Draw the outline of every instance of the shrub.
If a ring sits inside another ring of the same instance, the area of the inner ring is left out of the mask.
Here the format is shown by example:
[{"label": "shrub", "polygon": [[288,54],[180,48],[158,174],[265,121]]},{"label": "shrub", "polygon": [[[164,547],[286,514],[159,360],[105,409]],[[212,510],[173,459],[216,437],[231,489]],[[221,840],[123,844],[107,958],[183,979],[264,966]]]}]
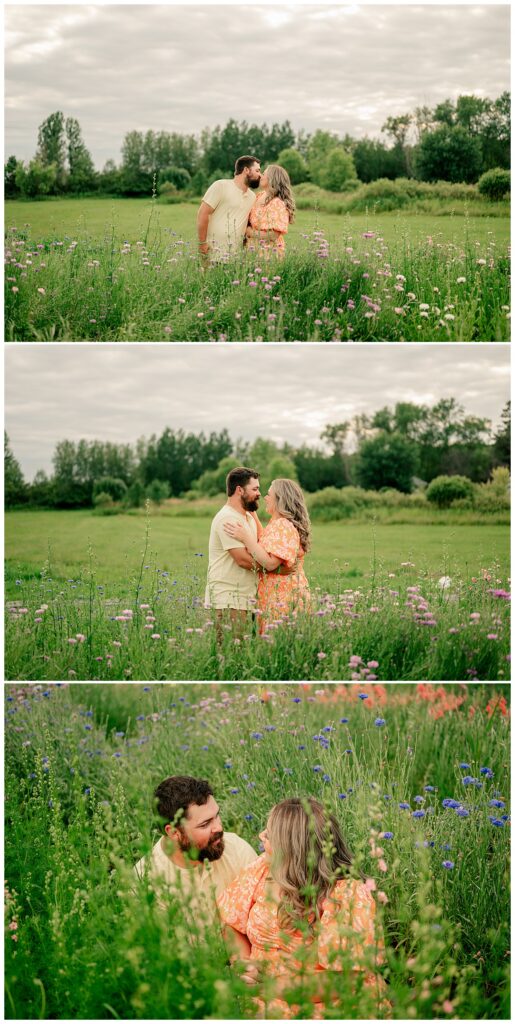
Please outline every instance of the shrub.
[{"label": "shrub", "polygon": [[108,476],[104,476],[94,481],[93,488],[93,500],[95,505],[97,505],[97,497],[104,495],[108,495],[113,501],[120,501],[125,498],[128,489],[126,484],[123,479]]},{"label": "shrub", "polygon": [[428,486],[426,493],[427,500],[441,508],[448,508],[456,501],[460,500],[472,503],[474,498],[474,486],[471,480],[465,477],[458,475],[451,476],[439,476],[433,479]]},{"label": "shrub", "polygon": [[510,194],[510,171],[497,167],[484,173],[480,178],[478,182],[478,189],[480,194],[492,201],[497,201],[503,199],[505,195]]},{"label": "shrub", "polygon": [[354,495],[348,493],[351,488],[343,488],[327,487],[308,498],[308,503],[310,515],[313,521],[327,522],[350,518],[357,512],[358,508]]},{"label": "shrub", "polygon": [[170,489],[168,482],[157,479],[154,479],[148,486],[146,490],[146,495],[153,503],[160,505],[165,499],[169,497]]}]

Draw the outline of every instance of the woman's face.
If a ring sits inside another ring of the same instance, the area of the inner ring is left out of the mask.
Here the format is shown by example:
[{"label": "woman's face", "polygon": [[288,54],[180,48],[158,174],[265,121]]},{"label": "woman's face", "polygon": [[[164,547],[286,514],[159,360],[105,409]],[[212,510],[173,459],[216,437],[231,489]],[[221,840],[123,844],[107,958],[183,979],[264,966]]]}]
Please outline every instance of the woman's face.
[{"label": "woman's face", "polygon": [[261,175],[260,184],[261,189],[267,189],[269,184],[268,175],[268,168],[265,168]]},{"label": "woman's face", "polygon": [[266,827],[260,832],[259,837],[264,847],[264,853],[270,858],[272,854],[272,848],[268,836],[268,822]]},{"label": "woman's face", "polygon": [[277,509],[277,504],[273,490],[273,484],[271,484],[267,493],[265,496],[265,507],[267,514],[272,515]]}]

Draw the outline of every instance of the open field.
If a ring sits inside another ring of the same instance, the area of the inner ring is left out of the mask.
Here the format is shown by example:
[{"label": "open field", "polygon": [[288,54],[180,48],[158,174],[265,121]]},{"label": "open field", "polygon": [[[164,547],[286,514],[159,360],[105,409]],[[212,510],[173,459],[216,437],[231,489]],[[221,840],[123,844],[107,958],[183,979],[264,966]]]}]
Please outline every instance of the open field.
[{"label": "open field", "polygon": [[[258,635],[251,623],[244,644],[236,646],[229,630],[222,649],[217,647],[213,625],[203,609],[209,518],[155,515],[146,524],[142,516],[97,517],[90,512],[12,512],[6,516],[7,594],[9,607],[6,640],[7,678],[274,679],[345,679],[352,671],[351,654],[379,663],[374,672],[380,679],[495,679],[508,677],[509,607],[509,527],[501,525],[391,525],[353,522],[314,524],[312,552],[305,561],[313,596],[313,614],[286,619],[272,632]],[[443,590],[439,580],[451,578]]]},{"label": "open field", "polygon": [[508,218],[396,213],[351,215],[299,210],[287,240],[287,257],[281,262],[246,257],[202,272],[198,264],[195,241],[196,204],[154,205],[146,200],[85,199],[6,204],[7,237],[6,337],[10,340],[259,341],[434,341],[501,341],[509,339]]},{"label": "open field", "polygon": [[[385,938],[386,961],[383,967],[392,1019],[508,1019],[510,1010],[509,928],[510,724],[509,686],[384,686],[354,685],[236,687],[152,685],[6,687],[6,1016],[10,1019],[246,1019],[254,1017],[253,993],[227,965],[227,953],[215,926],[207,939],[189,906],[167,890],[165,909],[159,906],[160,885],[134,887],[133,865],[157,842],[159,826],[152,808],[152,792],[171,773],[208,777],[220,806],[223,828],[244,837],[258,853],[258,835],[273,804],[287,797],[314,795],[336,815],[357,865],[375,884],[378,926]],[[326,1019],[364,1019],[384,1016],[371,991],[349,985],[349,965],[343,952],[342,970],[328,974],[335,1002],[327,999]],[[311,1018],[314,980],[309,972],[285,999],[300,1005],[299,1018]]]}]

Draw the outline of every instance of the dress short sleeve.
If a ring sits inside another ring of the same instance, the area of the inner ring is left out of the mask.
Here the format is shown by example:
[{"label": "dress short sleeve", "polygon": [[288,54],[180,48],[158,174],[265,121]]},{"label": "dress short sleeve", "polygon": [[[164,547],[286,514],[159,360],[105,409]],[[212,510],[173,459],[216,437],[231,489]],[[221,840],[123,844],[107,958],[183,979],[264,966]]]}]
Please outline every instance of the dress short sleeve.
[{"label": "dress short sleeve", "polygon": [[284,202],[279,197],[275,197],[265,208],[268,214],[268,223],[270,228],[283,234],[288,233],[289,223],[289,217],[287,208]]},{"label": "dress short sleeve", "polygon": [[[338,956],[340,952],[348,952],[352,959],[352,965],[355,970],[371,970],[372,950],[375,951],[375,963],[381,962],[381,957],[377,955],[384,947],[381,939],[376,935],[375,920],[376,906],[372,896],[363,883],[354,880],[344,879],[337,883],[332,894],[333,899],[328,899],[321,918],[318,945],[318,961],[323,968],[334,970],[342,970],[344,966]],[[348,933],[349,928],[355,933],[352,937]]]},{"label": "dress short sleeve", "polygon": [[286,563],[294,563],[299,554],[300,548],[300,538],[297,530],[293,524],[288,520],[284,518],[279,518],[269,523],[260,539],[261,546],[266,550],[268,554],[276,557]]},{"label": "dress short sleeve", "polygon": [[262,854],[251,864],[240,872],[234,880],[217,899],[218,908],[222,922],[231,926],[242,934],[246,934],[249,914],[252,907],[256,901],[260,885],[268,873],[269,866]]}]

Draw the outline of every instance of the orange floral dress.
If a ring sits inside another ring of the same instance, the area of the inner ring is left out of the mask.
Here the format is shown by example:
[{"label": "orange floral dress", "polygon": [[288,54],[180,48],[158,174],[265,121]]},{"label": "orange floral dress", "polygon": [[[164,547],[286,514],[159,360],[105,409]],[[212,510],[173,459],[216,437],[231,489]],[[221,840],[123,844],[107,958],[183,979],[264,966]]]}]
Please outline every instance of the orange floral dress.
[{"label": "orange floral dress", "polygon": [[260,633],[265,632],[270,623],[300,609],[308,610],[309,606],[309,585],[303,569],[304,552],[301,545],[299,533],[293,523],[285,518],[281,517],[270,520],[259,539],[259,543],[269,555],[277,557],[289,568],[296,567],[294,572],[284,576],[274,572],[260,571],[259,576],[257,596],[257,607],[260,614]]},{"label": "orange floral dress", "polygon": [[268,255],[272,254],[283,257],[285,252],[285,243],[284,236],[287,232],[289,227],[289,217],[287,208],[283,200],[276,196],[269,202],[265,204],[266,192],[262,192],[258,196],[249,214],[249,223],[252,228],[265,231],[272,229],[281,233],[272,240],[262,239],[255,237],[248,239],[246,247],[248,251],[258,251]]},{"label": "orange floral dress", "polygon": [[[364,982],[367,988],[375,988],[379,997],[383,997],[386,987],[382,978],[364,966],[366,947],[373,948],[372,961],[377,965],[383,963],[384,942],[376,934],[374,922],[376,905],[364,883],[348,878],[337,881],[330,896],[322,902],[320,922],[311,940],[299,930],[280,928],[277,917],[277,906],[270,893],[269,861],[264,854],[242,871],[217,899],[221,921],[246,936],[251,944],[250,959],[265,962],[271,975],[294,983],[296,977],[306,970],[306,963],[295,959],[295,952],[308,948],[313,950],[312,971],[319,972],[327,970],[341,971],[349,967],[338,958],[340,954],[350,953],[353,972],[365,971]],[[275,998],[268,1004],[267,1015],[278,1016],[282,1019],[292,1019],[298,1008],[279,998]],[[313,1019],[324,1019],[324,1006],[321,1001],[314,1003]],[[259,1009],[263,1011],[264,1003],[258,998]],[[349,944],[349,931],[355,933]]]}]

